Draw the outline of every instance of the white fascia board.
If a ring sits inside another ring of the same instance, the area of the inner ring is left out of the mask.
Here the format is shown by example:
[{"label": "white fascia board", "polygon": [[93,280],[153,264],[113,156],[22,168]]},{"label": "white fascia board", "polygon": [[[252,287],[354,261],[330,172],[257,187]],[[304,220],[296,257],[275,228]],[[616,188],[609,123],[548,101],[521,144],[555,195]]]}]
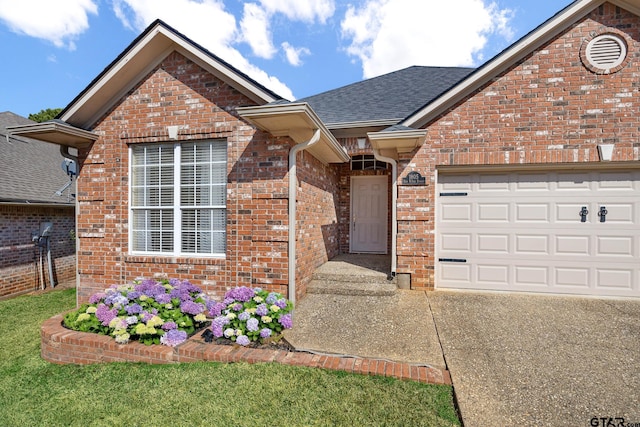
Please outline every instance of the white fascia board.
[{"label": "white fascia board", "polygon": [[[606,0],[582,0],[576,2],[567,8],[495,57],[487,63],[479,68],[459,84],[455,86],[433,102],[404,120],[399,124],[410,127],[421,127],[445,112],[467,97],[501,73],[509,69],[524,57],[554,38],[565,29],[569,23],[573,23],[586,15],[595,8],[606,2]],[[639,0],[629,0],[625,2],[630,9],[632,4],[639,4]],[[623,2],[620,0],[611,0],[614,4]]]},{"label": "white fascia board", "polygon": [[[321,139],[331,150],[336,155],[336,159],[343,162],[347,162],[350,158],[346,150],[337,140],[327,128],[307,102],[301,103],[275,104],[262,106],[240,107],[237,110],[242,117],[259,128],[277,136],[287,135],[292,137],[297,143],[304,142],[293,138],[294,133],[302,130],[299,125],[299,121],[304,122],[304,129],[313,132],[318,128],[321,132]],[[283,119],[286,121],[289,117],[298,121],[294,127],[282,126]],[[277,123],[278,126],[271,125]]]},{"label": "white fascia board", "polygon": [[396,124],[402,120],[402,118],[397,118],[395,119],[387,119],[364,121],[350,122],[330,123],[326,124],[326,127],[331,130],[365,128],[378,127],[383,126],[388,127]]}]

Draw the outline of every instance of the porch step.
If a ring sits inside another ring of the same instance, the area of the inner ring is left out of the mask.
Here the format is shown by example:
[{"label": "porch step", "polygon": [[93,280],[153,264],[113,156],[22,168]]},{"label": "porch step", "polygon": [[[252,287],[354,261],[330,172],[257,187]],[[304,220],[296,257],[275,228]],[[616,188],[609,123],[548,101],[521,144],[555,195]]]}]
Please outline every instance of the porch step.
[{"label": "porch step", "polygon": [[397,288],[395,281],[386,282],[348,281],[324,280],[312,280],[307,287],[307,294],[325,294],[338,295],[361,296],[392,296],[396,294]]}]

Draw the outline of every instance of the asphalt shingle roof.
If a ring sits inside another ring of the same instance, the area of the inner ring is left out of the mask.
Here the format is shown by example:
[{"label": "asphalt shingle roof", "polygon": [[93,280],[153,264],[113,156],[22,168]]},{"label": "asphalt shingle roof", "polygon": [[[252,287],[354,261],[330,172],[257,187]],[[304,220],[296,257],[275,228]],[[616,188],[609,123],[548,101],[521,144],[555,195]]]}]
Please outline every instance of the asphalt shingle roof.
[{"label": "asphalt shingle roof", "polygon": [[398,122],[417,110],[426,105],[471,73],[474,68],[414,66],[356,83],[322,93],[297,100],[296,102],[308,102],[325,124],[333,124],[397,119]]},{"label": "asphalt shingle roof", "polygon": [[25,203],[40,203],[70,205],[75,203],[72,197],[69,201],[66,190],[61,197],[54,194],[68,182],[69,178],[61,168],[64,157],[60,154],[59,147],[53,144],[22,137],[9,135],[6,128],[10,126],[31,124],[35,122],[11,112],[1,112],[0,117],[0,202]]}]

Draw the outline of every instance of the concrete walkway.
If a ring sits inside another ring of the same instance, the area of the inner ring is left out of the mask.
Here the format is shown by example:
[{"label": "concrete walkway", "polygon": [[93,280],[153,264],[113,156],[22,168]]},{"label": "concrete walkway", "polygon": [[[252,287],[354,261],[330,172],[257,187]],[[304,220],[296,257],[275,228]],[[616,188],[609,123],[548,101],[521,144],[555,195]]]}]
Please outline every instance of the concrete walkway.
[{"label": "concrete walkway", "polygon": [[296,349],[324,353],[346,355],[425,365],[441,369],[445,367],[442,351],[437,336],[426,293],[419,291],[406,291],[398,290],[394,296],[380,296],[309,294],[299,302],[295,312],[293,329],[285,331],[285,337]]},{"label": "concrete walkway", "polygon": [[435,291],[428,295],[465,427],[515,425],[574,426],[589,426],[593,417],[624,418],[626,424],[640,422],[640,301],[510,294]]}]

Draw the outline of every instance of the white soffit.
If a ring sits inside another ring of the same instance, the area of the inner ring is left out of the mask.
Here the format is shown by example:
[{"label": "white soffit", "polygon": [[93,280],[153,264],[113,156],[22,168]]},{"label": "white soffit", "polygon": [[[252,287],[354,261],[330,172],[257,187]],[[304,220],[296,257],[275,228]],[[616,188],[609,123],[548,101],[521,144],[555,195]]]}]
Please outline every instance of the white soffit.
[{"label": "white soffit", "polygon": [[411,152],[424,144],[427,130],[417,129],[416,130],[376,132],[367,134],[371,145],[375,150],[395,150],[399,153],[404,153]]},{"label": "white soffit", "polygon": [[321,132],[320,141],[307,149],[315,157],[325,163],[343,163],[349,160],[348,153],[329,131],[316,114],[307,103],[289,103],[250,107],[241,107],[237,109],[241,116],[259,128],[275,136],[287,136],[291,138],[297,143],[303,143],[310,139],[313,134],[319,128]]},{"label": "white soffit", "polygon": [[[422,127],[460,102],[497,76],[511,67],[524,57],[556,37],[569,26],[586,15],[599,6],[607,2],[606,0],[579,0],[567,7],[556,15],[479,68],[460,83],[456,85],[433,102],[405,119],[400,124],[409,127]],[[613,4],[640,16],[640,0],[608,0]]]}]

